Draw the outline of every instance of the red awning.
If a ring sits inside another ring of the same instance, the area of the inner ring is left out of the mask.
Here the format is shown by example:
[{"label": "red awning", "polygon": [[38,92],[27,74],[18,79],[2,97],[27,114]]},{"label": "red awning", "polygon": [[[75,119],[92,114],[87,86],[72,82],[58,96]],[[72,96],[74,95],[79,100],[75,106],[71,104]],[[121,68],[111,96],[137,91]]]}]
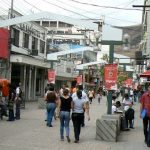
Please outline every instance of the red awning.
[{"label": "red awning", "polygon": [[150,70],[148,70],[146,71],[141,74],[140,73],[140,77],[150,77]]}]

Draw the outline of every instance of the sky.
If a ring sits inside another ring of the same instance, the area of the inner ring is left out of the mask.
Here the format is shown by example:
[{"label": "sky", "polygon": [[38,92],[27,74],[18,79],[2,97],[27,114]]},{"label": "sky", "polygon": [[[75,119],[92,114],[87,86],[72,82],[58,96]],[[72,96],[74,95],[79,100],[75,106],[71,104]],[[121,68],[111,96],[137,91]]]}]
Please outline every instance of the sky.
[{"label": "sky", "polygon": [[[47,11],[52,12],[58,14],[69,16],[74,18],[83,19],[93,20],[104,19],[105,24],[119,26],[128,26],[138,24],[140,24],[142,20],[142,8],[136,8],[132,6],[135,5],[142,5],[144,2],[144,0],[14,0],[14,9],[18,11],[24,15],[41,12],[42,11]],[[2,15],[7,13],[8,8],[10,8],[11,4],[11,0],[0,0],[0,14]],[[113,8],[107,8],[110,7],[115,7],[115,9]],[[93,4],[97,6],[89,5]],[[127,9],[133,9],[131,10],[125,10]],[[82,3],[87,3],[85,4],[80,4]],[[137,9],[139,10],[134,10]]]}]

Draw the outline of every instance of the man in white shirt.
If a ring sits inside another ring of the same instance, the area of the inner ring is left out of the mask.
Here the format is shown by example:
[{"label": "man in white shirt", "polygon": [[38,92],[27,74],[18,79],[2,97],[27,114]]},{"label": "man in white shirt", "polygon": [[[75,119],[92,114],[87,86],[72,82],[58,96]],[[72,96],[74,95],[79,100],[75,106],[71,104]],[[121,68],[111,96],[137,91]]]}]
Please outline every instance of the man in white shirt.
[{"label": "man in white shirt", "polygon": [[22,96],[21,83],[19,83],[18,87],[16,89],[16,95],[15,100],[16,106],[15,119],[18,120],[20,119],[20,105],[22,100]]}]

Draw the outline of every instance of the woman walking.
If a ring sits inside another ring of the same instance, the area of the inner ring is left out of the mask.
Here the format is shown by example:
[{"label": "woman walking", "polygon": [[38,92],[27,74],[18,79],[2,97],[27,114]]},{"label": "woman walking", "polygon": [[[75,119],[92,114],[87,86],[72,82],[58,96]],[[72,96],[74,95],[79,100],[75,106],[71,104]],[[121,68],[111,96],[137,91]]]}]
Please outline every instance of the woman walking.
[{"label": "woman walking", "polygon": [[75,141],[73,142],[77,143],[79,142],[79,138],[81,129],[81,127],[84,117],[84,108],[88,116],[88,120],[90,120],[90,117],[88,113],[85,100],[82,96],[82,91],[78,90],[77,92],[77,96],[73,98],[72,114],[72,118],[74,129],[74,131]]},{"label": "woman walking", "polygon": [[52,124],[52,118],[54,117],[54,113],[58,102],[58,98],[56,94],[56,92],[54,92],[54,87],[52,87],[51,86],[50,91],[49,90],[46,94],[46,99],[47,105],[46,103],[47,115],[47,126],[49,127],[53,127]]},{"label": "woman walking", "polygon": [[69,96],[69,91],[68,89],[64,89],[63,92],[63,94],[60,98],[59,104],[60,114],[60,133],[61,141],[64,141],[64,127],[66,131],[66,137],[68,142],[70,142],[70,137],[69,135],[70,131],[69,127],[70,117],[70,113],[72,101],[72,97]]}]

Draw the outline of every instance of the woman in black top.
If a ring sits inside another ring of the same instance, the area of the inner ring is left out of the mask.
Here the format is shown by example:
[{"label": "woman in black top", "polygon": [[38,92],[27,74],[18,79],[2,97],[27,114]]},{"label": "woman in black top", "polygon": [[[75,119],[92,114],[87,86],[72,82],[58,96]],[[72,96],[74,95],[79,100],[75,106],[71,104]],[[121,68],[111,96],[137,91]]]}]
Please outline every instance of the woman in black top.
[{"label": "woman in black top", "polygon": [[63,94],[60,98],[59,104],[60,112],[60,136],[62,141],[64,141],[64,127],[66,131],[66,133],[67,141],[70,142],[69,131],[70,114],[70,113],[72,102],[72,97],[69,96],[69,91],[68,89],[64,89],[63,92]]}]

